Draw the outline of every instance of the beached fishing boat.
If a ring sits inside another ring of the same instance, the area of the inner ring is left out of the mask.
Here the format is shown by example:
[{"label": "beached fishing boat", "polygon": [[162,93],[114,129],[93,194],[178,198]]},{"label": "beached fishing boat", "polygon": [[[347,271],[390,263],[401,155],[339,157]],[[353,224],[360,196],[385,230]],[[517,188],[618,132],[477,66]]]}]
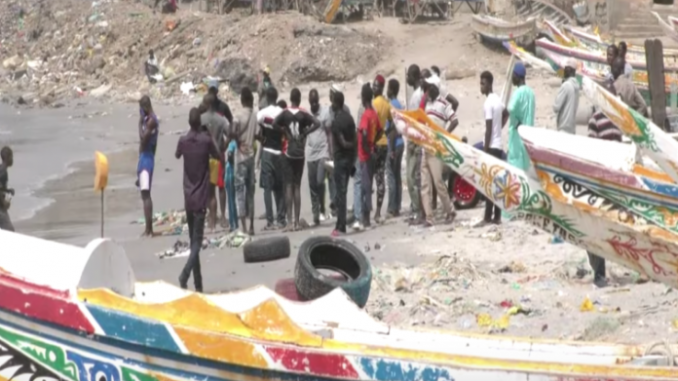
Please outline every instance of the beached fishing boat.
[{"label": "beached fishing boat", "polygon": [[471,25],[476,34],[480,37],[482,41],[490,43],[496,43],[500,44],[506,41],[515,41],[520,44],[530,44],[536,37],[538,32],[536,19],[529,19],[519,22],[511,22],[501,19],[485,15],[474,15],[472,21]]},{"label": "beached fishing boat", "polygon": [[515,14],[519,17],[524,19],[531,18],[537,18],[543,20],[548,20],[558,25],[574,24],[572,19],[568,14],[553,3],[549,1],[535,0],[513,0],[513,4],[515,9]]},{"label": "beached fishing boat", "polygon": [[374,320],[353,304],[342,290],[338,289],[312,303],[291,302],[264,287],[223,294],[196,294],[162,282],[138,283],[123,248],[110,240],[98,239],[83,248],[48,241],[0,230],[0,240],[13,250],[3,250],[0,257],[0,378],[4,381],[38,380],[71,381],[177,381],[181,380],[246,381],[281,380],[310,381],[341,380],[417,381],[490,380],[559,381],[567,379],[645,380],[678,381],[673,355],[663,355],[661,351],[675,352],[678,348],[652,344],[646,347],[593,343],[554,341],[466,334],[436,330],[411,330],[399,329]]},{"label": "beached fishing boat", "polygon": [[583,92],[592,103],[600,108],[609,119],[627,136],[632,139],[634,143],[638,145],[644,154],[651,158],[674,182],[678,183],[678,142],[668,135],[651,121],[645,118],[629,107],[623,102],[590,79],[585,77],[582,82]]},{"label": "beached fishing boat", "polygon": [[655,225],[673,233],[678,233],[678,186],[665,174],[656,172],[634,164],[635,149],[623,143],[592,139],[585,136],[569,134],[541,128],[523,128],[520,132],[531,160],[544,187],[555,184],[571,190],[570,196],[593,205],[597,202],[607,200]]},{"label": "beached fishing boat", "polygon": [[[552,42],[542,37],[535,42],[538,49],[542,51],[574,58],[583,62],[602,65],[607,65],[606,50],[591,50],[578,47],[567,46]],[[637,70],[647,71],[646,60],[644,54],[627,54],[627,62],[633,67],[634,71]],[[669,72],[678,71],[678,56],[664,55],[664,68],[665,72]]]},{"label": "beached fishing boat", "polygon": [[669,23],[673,28],[675,31],[678,24],[678,18],[673,16],[670,16],[670,14],[667,18]]},{"label": "beached fishing boat", "polygon": [[678,32],[675,28],[673,24],[666,21],[656,12],[651,12],[655,17],[658,21],[662,30],[666,36],[674,40],[674,41],[678,41]]},{"label": "beached fishing boat", "polygon": [[[601,204],[593,206],[568,196],[565,188],[553,187],[545,188],[535,179],[525,172],[470,146],[463,143],[429,120],[421,110],[407,112],[394,111],[399,131],[429,151],[435,153],[451,168],[503,210],[575,245],[660,281],[678,285],[678,236],[665,230],[628,217],[628,213],[618,208],[604,207],[615,204],[601,197]],[[651,250],[652,255],[637,255]]]},{"label": "beached fishing boat", "polygon": [[[563,25],[561,28],[552,23],[544,23],[544,30],[546,34],[552,37],[554,41],[560,44],[568,46],[572,45],[577,47],[594,51],[605,52],[608,46],[614,44],[614,40],[604,39],[599,35],[595,33],[590,33],[570,25]],[[627,42],[627,56],[630,60],[635,61],[645,62],[645,49],[643,45],[638,45]],[[678,49],[664,48],[664,54],[665,60],[678,64]],[[553,37],[553,35],[565,36],[571,43],[564,43]]]}]

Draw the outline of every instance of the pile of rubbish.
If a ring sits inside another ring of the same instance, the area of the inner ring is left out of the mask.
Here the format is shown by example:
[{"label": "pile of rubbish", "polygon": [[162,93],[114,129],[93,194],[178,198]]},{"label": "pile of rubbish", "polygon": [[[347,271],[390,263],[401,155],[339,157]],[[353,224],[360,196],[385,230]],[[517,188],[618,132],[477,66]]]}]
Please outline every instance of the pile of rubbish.
[{"label": "pile of rubbish", "polygon": [[[165,212],[156,212],[153,216],[153,226],[158,227],[167,227],[161,231],[161,235],[180,235],[188,232],[186,213],[184,210],[172,210]],[[141,225],[145,224],[145,219],[142,217],[132,222]]]},{"label": "pile of rubbish", "polygon": [[[90,3],[79,0],[10,0],[0,4],[0,98],[7,102],[53,106],[61,100],[88,96],[121,101],[136,101],[143,92],[155,99],[179,100],[184,96],[179,88],[188,83],[199,85],[208,77],[220,78],[231,91],[237,92],[243,86],[256,86],[258,73],[265,66],[269,66],[274,83],[294,84],[309,81],[338,81],[351,80],[379,61],[388,43],[385,36],[358,31],[348,27],[321,24],[312,18],[295,12],[254,16],[206,14],[190,10],[191,4],[184,4],[176,13],[169,15],[157,14],[145,3],[120,0],[96,0]],[[153,50],[158,71],[151,77],[146,75],[145,64],[149,57],[149,50]]]},{"label": "pile of rubbish", "polygon": [[[209,249],[238,248],[240,248],[253,239],[248,235],[239,231],[235,231],[215,238],[203,237],[202,250]],[[177,240],[171,248],[155,254],[161,259],[185,257],[190,254],[190,242],[182,240]]]}]

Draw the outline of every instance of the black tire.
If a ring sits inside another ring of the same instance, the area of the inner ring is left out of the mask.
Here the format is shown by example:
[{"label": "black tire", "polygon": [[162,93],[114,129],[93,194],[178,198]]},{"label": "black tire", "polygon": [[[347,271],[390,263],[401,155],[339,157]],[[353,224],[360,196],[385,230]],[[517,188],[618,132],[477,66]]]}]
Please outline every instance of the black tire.
[{"label": "black tire", "polygon": [[[372,276],[372,271],[370,263],[361,250],[346,240],[323,236],[309,238],[303,242],[299,250],[295,270],[295,283],[298,294],[302,300],[314,300],[327,294],[337,287],[343,289],[352,300],[361,308],[366,305],[370,291]],[[347,279],[340,279],[320,273],[319,269],[332,270],[343,275]]]},{"label": "black tire", "polygon": [[259,240],[248,242],[243,248],[244,262],[249,263],[263,262],[276,260],[290,257],[291,248],[289,238],[286,236],[275,236],[257,239]]}]

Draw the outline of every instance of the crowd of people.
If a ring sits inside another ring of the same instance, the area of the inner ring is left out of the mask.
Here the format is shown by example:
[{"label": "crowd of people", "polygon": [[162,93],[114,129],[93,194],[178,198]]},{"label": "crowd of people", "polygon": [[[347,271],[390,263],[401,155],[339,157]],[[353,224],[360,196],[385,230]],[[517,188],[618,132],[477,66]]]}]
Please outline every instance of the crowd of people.
[{"label": "crowd of people", "polygon": [[[257,173],[264,193],[266,230],[296,231],[301,229],[301,182],[305,170],[308,178],[313,224],[336,218],[332,236],[346,235],[351,219],[353,229],[362,230],[382,221],[382,208],[388,194],[385,219],[401,216],[403,185],[400,168],[405,154],[407,191],[411,200],[407,222],[411,225],[432,226],[436,223],[450,224],[457,215],[445,179],[446,167],[441,159],[399,134],[392,111],[405,108],[399,100],[400,82],[377,75],[373,82],[362,85],[360,106],[354,119],[344,97],[343,88],[336,83],[329,88],[330,105],[321,105],[319,92],[313,88],[307,95],[308,107],[302,106],[302,93],[297,87],[291,90],[288,103],[280,97],[270,78],[270,70],[264,69],[258,89],[258,108],[251,89],[244,87],[240,92],[241,107],[236,115],[218,95],[218,83],[211,83],[201,103],[189,111],[189,131],[180,138],[176,150],[176,159],[183,158],[184,172],[183,188],[191,251],[179,283],[184,288],[192,271],[197,291],[202,290],[199,255],[205,228],[213,232],[218,224],[224,228],[254,235],[254,198]],[[503,158],[502,128],[509,123],[507,162],[526,171],[530,164],[518,132],[518,126],[534,126],[536,98],[533,91],[526,83],[526,66],[518,61],[512,71],[513,92],[506,108],[493,89],[494,76],[486,70],[480,74],[480,92],[486,97],[482,112],[486,124],[482,149],[490,155]],[[423,68],[412,64],[407,71],[406,83],[414,89],[406,103],[407,110],[423,110],[429,120],[451,132],[457,127],[458,100],[448,91],[437,67]],[[151,190],[160,124],[147,95],[139,100],[140,113],[138,131],[140,140],[137,176],[145,217],[144,236],[154,236]],[[641,114],[647,115],[647,106],[631,79],[632,69],[625,59],[626,44],[609,46],[607,53],[610,73],[605,82],[607,89]],[[576,79],[578,63],[570,59],[564,66],[564,79],[553,106],[558,131],[575,133],[580,86]],[[14,192],[8,185],[7,169],[13,165],[13,154],[8,146],[0,151],[0,230],[14,230],[8,213],[9,198]],[[621,131],[598,109],[588,124],[589,137],[621,141]],[[605,284],[605,264],[602,258],[589,252],[595,284]],[[502,217],[501,210],[487,199],[482,224],[500,224]],[[350,217],[347,199],[351,178],[353,185],[353,206]],[[434,212],[438,198],[442,207],[442,218],[436,221]]]}]

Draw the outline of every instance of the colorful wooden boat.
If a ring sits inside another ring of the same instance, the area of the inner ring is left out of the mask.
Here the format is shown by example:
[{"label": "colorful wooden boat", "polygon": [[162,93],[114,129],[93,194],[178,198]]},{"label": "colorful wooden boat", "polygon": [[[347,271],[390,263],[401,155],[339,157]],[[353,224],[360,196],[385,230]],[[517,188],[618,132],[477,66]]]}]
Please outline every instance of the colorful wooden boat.
[{"label": "colorful wooden boat", "polygon": [[138,283],[123,249],[110,240],[98,239],[83,248],[38,239],[0,230],[0,240],[13,249],[0,253],[0,378],[4,381],[42,380],[67,381],[181,381],[187,380],[240,381],[285,380],[304,381],[359,380],[397,381],[510,380],[552,381],[583,379],[676,381],[678,377],[674,367],[664,366],[668,356],[651,353],[653,345],[647,347],[488,336],[429,330],[403,330],[375,321],[356,307],[340,289],[310,303],[291,302],[262,287],[232,293],[212,295],[192,293],[162,282]]},{"label": "colorful wooden boat", "polygon": [[538,31],[536,19],[528,19],[524,21],[514,23],[497,18],[485,15],[474,15],[472,21],[471,25],[476,34],[480,37],[482,41],[501,44],[506,41],[515,41],[521,44],[529,44],[536,38]]},{"label": "colorful wooden boat", "polygon": [[674,40],[674,41],[678,41],[678,33],[672,24],[668,23],[656,12],[651,12],[655,17],[658,21],[662,30],[666,36]]},{"label": "colorful wooden boat", "polygon": [[613,123],[619,127],[624,134],[633,140],[645,154],[657,163],[663,171],[672,178],[674,182],[678,183],[678,142],[649,120],[630,108],[618,98],[614,96],[590,79],[585,77],[582,82],[582,88],[584,93],[594,105],[598,106]]},{"label": "colorful wooden boat", "polygon": [[[601,204],[593,206],[570,197],[558,186],[543,187],[538,181],[519,169],[463,143],[426,118],[422,110],[410,112],[395,111],[396,124],[399,130],[409,138],[439,157],[459,175],[474,186],[490,200],[503,210],[511,213],[518,218],[523,219],[549,233],[558,235],[568,242],[667,284],[678,285],[678,236],[665,230],[636,219],[629,219],[627,211],[605,207],[614,203],[601,197]],[[652,256],[637,254],[652,251]]]},{"label": "colorful wooden boat", "polygon": [[[599,35],[595,33],[590,33],[570,25],[563,25],[562,29],[551,23],[549,24],[544,24],[544,29],[547,35],[552,35],[555,33],[563,34],[569,38],[575,46],[593,51],[606,52],[607,47],[615,43],[613,40],[603,38]],[[628,43],[627,48],[627,56],[632,60],[645,62],[645,46]],[[678,50],[668,48],[664,48],[664,56],[671,62],[678,63]],[[554,41],[563,45],[569,46],[569,44],[564,44],[554,38]]]},{"label": "colorful wooden boat", "polygon": [[[545,52],[549,52],[563,56],[575,58],[579,61],[607,66],[606,50],[593,50],[577,47],[561,45],[543,38],[536,41],[537,48]],[[647,71],[646,61],[643,50],[643,54],[630,52],[627,55],[627,62],[633,67],[634,71],[638,70]],[[665,72],[673,72],[678,70],[678,56],[664,55],[664,66]]]},{"label": "colorful wooden boat", "polygon": [[[609,200],[628,211],[672,233],[678,233],[678,186],[667,176],[633,164],[635,149],[622,143],[592,139],[579,135],[566,134],[541,128],[521,128],[520,133],[531,160],[543,185],[556,184],[568,191],[571,196],[593,205],[601,199]],[[593,156],[599,156],[592,160],[586,160]],[[617,167],[622,162],[622,168]]]},{"label": "colorful wooden boat", "polygon": [[669,23],[673,28],[675,31],[678,24],[678,18],[673,16],[668,16],[667,18]]}]

